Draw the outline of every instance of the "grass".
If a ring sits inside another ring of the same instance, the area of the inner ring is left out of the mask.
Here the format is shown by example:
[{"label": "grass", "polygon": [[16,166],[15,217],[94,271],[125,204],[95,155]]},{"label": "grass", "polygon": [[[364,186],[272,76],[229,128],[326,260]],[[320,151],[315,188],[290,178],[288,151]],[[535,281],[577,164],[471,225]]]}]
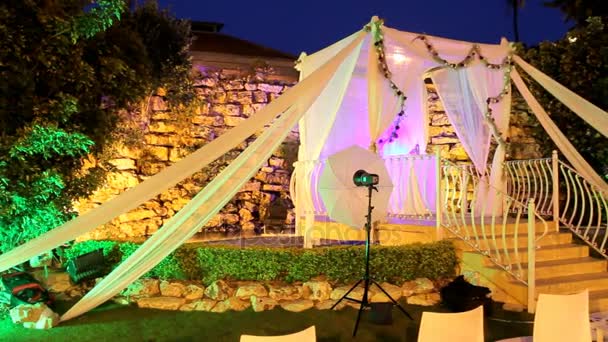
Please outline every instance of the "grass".
[{"label": "grass", "polygon": [[[278,335],[296,332],[312,325],[316,326],[318,341],[416,341],[422,311],[446,312],[440,306],[426,307],[411,305],[403,305],[415,320],[411,321],[396,309],[393,309],[393,325],[375,325],[368,321],[369,313],[364,313],[355,339],[351,338],[357,311],[348,307],[340,311],[319,310],[313,309],[298,313],[287,312],[279,308],[265,312],[255,313],[251,309],[241,312],[214,313],[200,312],[184,312],[153,310],[107,303],[89,313],[66,322],[55,328],[45,331],[29,330],[13,324],[7,316],[0,321],[0,341],[67,341],[71,342],[88,341],[147,341],[151,342],[170,341],[180,342],[191,341],[239,341],[240,334],[265,335]],[[513,337],[531,335],[532,329],[532,316],[525,313],[504,312],[497,303],[492,317],[486,317],[485,335],[487,341]],[[57,312],[64,312],[70,303],[58,303]]]}]

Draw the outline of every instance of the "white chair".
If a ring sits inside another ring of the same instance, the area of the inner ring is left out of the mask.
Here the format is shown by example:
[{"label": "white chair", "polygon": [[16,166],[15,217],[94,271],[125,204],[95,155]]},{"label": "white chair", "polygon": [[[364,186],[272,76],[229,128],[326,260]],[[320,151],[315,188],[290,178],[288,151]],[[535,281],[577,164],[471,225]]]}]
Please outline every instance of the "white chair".
[{"label": "white chair", "polygon": [[287,335],[277,336],[262,336],[242,335],[239,342],[316,342],[316,333],[315,326],[311,326],[311,327],[299,332]]},{"label": "white chair", "polygon": [[568,295],[540,294],[537,303],[534,323],[533,336],[533,342],[588,342],[592,341],[590,320],[589,315],[589,298],[588,289],[580,293]]},{"label": "white chair", "polygon": [[418,342],[435,342],[439,341],[462,342],[484,342],[483,305],[477,308],[466,312],[458,313],[445,313],[423,312],[421,323],[418,336]]}]

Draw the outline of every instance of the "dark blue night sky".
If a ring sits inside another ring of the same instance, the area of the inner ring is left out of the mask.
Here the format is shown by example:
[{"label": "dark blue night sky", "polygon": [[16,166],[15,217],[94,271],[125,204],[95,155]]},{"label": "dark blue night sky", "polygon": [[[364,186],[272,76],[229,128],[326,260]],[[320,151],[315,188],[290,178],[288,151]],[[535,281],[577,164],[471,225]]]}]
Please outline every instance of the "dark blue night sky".
[{"label": "dark blue night sky", "polygon": [[[318,50],[350,34],[364,26],[374,14],[385,19],[386,25],[400,30],[434,35],[456,39],[487,43],[498,43],[503,35],[513,41],[511,11],[506,0],[305,0],[270,0],[262,1],[240,0],[218,0],[214,1],[194,0],[160,0],[161,7],[168,8],[179,17],[200,21],[214,21],[226,24],[222,32],[260,44],[297,55],[302,51],[310,53]],[[520,38],[527,44],[535,44],[544,40],[555,40],[563,37],[568,28],[559,10],[542,6],[543,0],[528,0],[520,13]]]}]

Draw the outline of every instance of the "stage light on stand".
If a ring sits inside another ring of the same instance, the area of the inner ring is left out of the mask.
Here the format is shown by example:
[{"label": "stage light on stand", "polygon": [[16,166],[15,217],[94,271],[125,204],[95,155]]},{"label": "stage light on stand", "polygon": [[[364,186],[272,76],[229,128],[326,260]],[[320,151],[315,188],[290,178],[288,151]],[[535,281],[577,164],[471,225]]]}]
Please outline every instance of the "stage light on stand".
[{"label": "stage light on stand", "polygon": [[364,170],[359,170],[354,173],[353,177],[353,181],[355,185],[360,187],[363,186],[371,186],[379,184],[379,176],[376,174],[371,174],[367,172]]}]

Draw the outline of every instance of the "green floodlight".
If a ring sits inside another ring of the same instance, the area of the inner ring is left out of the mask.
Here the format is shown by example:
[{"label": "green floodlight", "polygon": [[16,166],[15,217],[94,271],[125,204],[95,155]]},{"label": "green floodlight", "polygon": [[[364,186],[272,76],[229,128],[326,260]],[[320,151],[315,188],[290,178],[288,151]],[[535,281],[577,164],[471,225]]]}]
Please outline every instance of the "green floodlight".
[{"label": "green floodlight", "polygon": [[371,174],[367,172],[364,170],[359,170],[354,173],[353,177],[353,181],[356,186],[373,186],[379,184],[379,176],[376,174]]}]

